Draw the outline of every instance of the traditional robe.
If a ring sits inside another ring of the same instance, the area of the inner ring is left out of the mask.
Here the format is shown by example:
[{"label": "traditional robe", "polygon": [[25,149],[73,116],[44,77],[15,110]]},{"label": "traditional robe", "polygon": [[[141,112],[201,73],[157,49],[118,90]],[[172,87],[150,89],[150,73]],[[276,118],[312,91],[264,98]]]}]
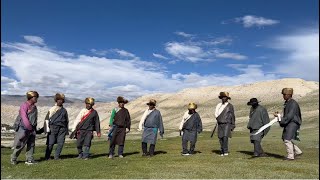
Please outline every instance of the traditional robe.
[{"label": "traditional robe", "polygon": [[202,122],[200,117],[198,113],[196,112],[189,117],[183,124],[182,129],[183,133],[182,140],[191,141],[195,143],[197,140],[197,134],[201,132],[202,132]]},{"label": "traditional robe", "polygon": [[[270,121],[267,110],[263,107],[263,106],[259,105],[255,108],[254,108],[251,107],[250,111],[249,120],[247,127],[250,131],[251,134],[252,134],[258,131],[261,127],[270,122]],[[269,127],[265,129],[265,130],[258,134],[257,135],[250,135],[250,138],[251,142],[254,141],[261,141],[264,136],[269,132],[270,128],[271,127]]]},{"label": "traditional robe", "polygon": [[[164,133],[164,128],[161,114],[159,110],[155,109],[153,109],[146,117],[143,123],[144,129],[142,136],[142,142],[152,144],[156,144],[158,131],[159,131],[161,137]],[[148,111],[147,109],[146,112]]]},{"label": "traditional robe", "polygon": [[126,129],[127,127],[130,131],[131,124],[131,120],[129,112],[126,108],[120,108],[115,114],[112,124],[114,129],[113,130],[110,144],[120,145],[124,145],[126,133]]},{"label": "traditional robe", "polygon": [[96,131],[97,133],[101,133],[99,116],[96,110],[92,109],[90,113],[86,118],[82,119],[86,114],[79,113],[80,115],[84,115],[81,118],[81,123],[80,121],[81,126],[79,128],[78,126],[77,137],[77,142],[78,146],[86,146],[90,147],[91,145],[91,141],[93,137],[93,131]]},{"label": "traditional robe", "polygon": [[[68,133],[68,126],[69,122],[67,110],[63,107],[57,108],[54,106],[53,108],[49,110],[45,118],[44,132],[48,133],[47,138],[47,144],[64,143],[65,137]],[[50,131],[46,128],[49,127],[50,129]],[[55,110],[53,111],[49,111],[53,109]],[[46,124],[47,122],[48,124],[48,125]]]},{"label": "traditional robe", "polygon": [[[231,132],[235,127],[235,117],[233,105],[230,103],[228,103],[221,112],[216,118],[218,123],[218,138],[226,137],[230,137],[231,139]],[[216,109],[223,104],[221,103],[219,103]]]},{"label": "traditional robe", "polygon": [[286,101],[284,105],[283,117],[282,118],[280,122],[280,126],[284,128],[283,130],[282,139],[284,140],[288,140],[297,139],[297,131],[299,130],[302,123],[301,112],[300,108],[298,104],[294,99],[289,99],[291,100]]}]

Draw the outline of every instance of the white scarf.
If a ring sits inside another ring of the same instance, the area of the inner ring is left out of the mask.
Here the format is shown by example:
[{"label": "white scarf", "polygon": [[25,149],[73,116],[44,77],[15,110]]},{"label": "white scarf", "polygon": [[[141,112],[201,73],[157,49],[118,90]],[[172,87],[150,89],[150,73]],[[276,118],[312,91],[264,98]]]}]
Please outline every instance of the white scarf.
[{"label": "white scarf", "polygon": [[183,116],[182,120],[179,127],[179,130],[182,130],[184,123],[194,114],[189,114],[189,111],[186,111]]},{"label": "white scarf", "polygon": [[49,119],[59,110],[62,108],[59,106],[57,106],[57,102],[53,107],[50,108],[49,113]]},{"label": "white scarf", "polygon": [[219,103],[216,107],[215,113],[215,117],[217,118],[228,104],[228,102],[227,102],[223,104],[221,103]]},{"label": "white scarf", "polygon": [[91,111],[85,108],[83,109],[82,109],[76,118],[73,125],[72,130],[73,131],[74,131],[77,125],[81,120],[83,116],[84,116]]},{"label": "white scarf", "polygon": [[151,112],[152,112],[157,108],[154,108],[151,110],[150,111],[148,107],[147,111],[146,109],[144,113],[142,116],[139,124],[138,131],[141,131],[143,129],[143,125],[145,121],[145,120]]},{"label": "white scarf", "polygon": [[50,118],[59,110],[62,108],[59,106],[57,106],[57,102],[54,106],[49,109],[48,114],[49,112],[48,119],[45,119],[45,124],[47,132],[50,132],[49,123]]}]

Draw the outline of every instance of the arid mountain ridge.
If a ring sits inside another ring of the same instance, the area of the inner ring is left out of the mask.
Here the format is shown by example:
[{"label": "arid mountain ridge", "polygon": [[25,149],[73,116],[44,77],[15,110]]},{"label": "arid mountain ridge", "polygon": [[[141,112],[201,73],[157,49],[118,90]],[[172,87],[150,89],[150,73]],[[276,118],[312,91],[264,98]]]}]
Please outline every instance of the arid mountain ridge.
[{"label": "arid mountain ridge", "polygon": [[[305,128],[309,128],[308,124],[313,124],[311,121],[319,122],[319,82],[310,81],[294,78],[283,79],[259,82],[250,84],[231,86],[212,86],[196,88],[190,88],[174,93],[152,94],[140,97],[129,102],[126,106],[131,115],[132,123],[132,131],[136,130],[141,117],[147,107],[146,103],[152,98],[157,100],[157,107],[162,114],[165,128],[175,130],[177,129],[189,102],[194,102],[199,105],[197,110],[202,119],[204,130],[211,130],[215,124],[214,115],[215,106],[221,101],[218,97],[220,91],[226,91],[230,93],[231,101],[235,108],[236,116],[236,131],[245,130],[246,124],[248,120],[248,115],[250,107],[246,105],[250,98],[257,97],[261,104],[267,108],[271,119],[273,119],[272,112],[277,111],[282,111],[283,107],[283,99],[281,93],[282,88],[286,87],[290,87],[294,89],[294,93],[293,98],[297,100],[301,107],[302,111],[303,120],[307,122]],[[4,124],[12,125],[18,112],[20,104],[26,100],[24,96],[7,96],[1,95],[1,123]],[[96,102],[94,108],[98,111],[100,118],[102,128],[105,129],[108,124],[112,108],[117,106],[117,102]],[[53,97],[40,97],[37,104],[39,112],[38,129],[43,125],[44,118],[49,109],[54,105]],[[75,99],[68,99],[64,105],[68,112],[71,126],[74,120],[84,105],[83,101]]]}]

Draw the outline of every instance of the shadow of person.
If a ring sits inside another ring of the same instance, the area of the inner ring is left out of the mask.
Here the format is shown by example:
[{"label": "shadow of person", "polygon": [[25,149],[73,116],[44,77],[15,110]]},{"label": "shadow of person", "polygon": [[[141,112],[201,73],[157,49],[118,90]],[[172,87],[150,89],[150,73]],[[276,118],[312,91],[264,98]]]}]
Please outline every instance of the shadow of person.
[{"label": "shadow of person", "polygon": [[200,151],[194,151],[193,154],[198,154],[199,152],[199,154],[203,152]]},{"label": "shadow of person", "polygon": [[128,156],[136,154],[137,154],[141,153],[137,151],[133,151],[135,152],[131,152],[123,153],[123,156]]},{"label": "shadow of person", "polygon": [[[284,157],[284,156],[276,154],[264,152],[264,154],[268,155],[268,157],[273,157],[279,159],[283,159]],[[255,154],[253,152],[249,151],[236,151],[247,155],[249,155],[253,156]]]},{"label": "shadow of person", "polygon": [[167,152],[165,151],[156,151],[155,150],[154,155],[161,154],[167,154]]},{"label": "shadow of person", "polygon": [[221,153],[221,151],[219,150],[213,150],[210,152],[220,155]]}]

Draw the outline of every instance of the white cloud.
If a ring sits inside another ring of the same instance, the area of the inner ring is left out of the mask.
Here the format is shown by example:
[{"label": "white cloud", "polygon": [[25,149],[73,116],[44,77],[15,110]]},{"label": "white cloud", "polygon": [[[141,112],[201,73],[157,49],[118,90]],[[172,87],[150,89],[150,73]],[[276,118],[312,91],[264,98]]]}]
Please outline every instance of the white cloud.
[{"label": "white cloud", "polygon": [[172,63],[170,64],[177,62],[175,61],[179,60],[185,61],[193,63],[204,62],[211,62],[217,59],[222,58],[226,58],[230,59],[239,60],[247,59],[248,58],[244,55],[238,54],[239,53],[226,52],[225,50],[218,48],[218,46],[225,45],[229,45],[232,43],[232,39],[229,37],[220,37],[216,38],[209,38],[209,40],[199,40],[198,38],[194,38],[192,41],[178,42],[169,42],[165,44],[165,48],[166,52],[178,60],[173,61],[169,61]]},{"label": "white cloud", "polygon": [[268,19],[263,17],[259,17],[252,15],[247,15],[245,16],[236,18],[233,20],[237,23],[239,23],[243,24],[243,26],[247,28],[257,26],[257,27],[268,26],[276,24],[277,24],[281,21],[270,19]]},{"label": "white cloud", "polygon": [[134,58],[137,57],[133,54],[124,50],[115,49],[115,50],[121,57],[125,57]]},{"label": "white cloud", "polygon": [[318,28],[312,28],[307,30],[301,31],[297,33],[290,34],[277,37],[268,44],[270,48],[276,49],[283,53],[283,55],[279,57],[275,66],[275,72],[284,75],[292,77],[297,77],[302,78],[308,80],[312,80],[319,81],[319,33]]},{"label": "white cloud", "polygon": [[217,56],[215,57],[221,58],[225,58],[238,60],[242,60],[247,59],[247,57],[243,55],[236,53],[219,53],[215,55]]},{"label": "white cloud", "polygon": [[168,42],[170,43],[166,43],[166,45],[165,50],[171,55],[181,60],[183,60],[193,62],[205,61],[207,59],[205,59],[207,55],[206,52],[204,52],[202,48],[198,46],[175,42]]},{"label": "white cloud", "polygon": [[[166,67],[153,62],[145,61],[136,58],[128,60],[82,55],[65,56],[63,51],[58,51],[45,47],[34,44],[22,43],[1,43],[2,51],[1,59],[2,65],[14,72],[15,79],[11,79],[10,75],[2,74],[1,81],[1,94],[25,94],[26,91],[33,90],[37,90],[42,95],[52,95],[57,92],[61,92],[65,93],[67,97],[80,98],[82,99],[88,96],[94,97],[98,100],[114,100],[117,96],[122,95],[130,99],[150,93],[167,92],[174,92],[185,88],[192,87],[215,85],[231,85],[245,83],[249,83],[263,80],[276,79],[275,75],[266,74],[262,71],[260,66],[247,66],[243,65],[236,68],[240,73],[239,75],[231,76],[220,74],[215,74],[201,75],[195,72],[187,74],[176,73],[171,75],[167,73]],[[177,48],[178,56],[193,56],[196,58],[203,58],[196,55],[203,53],[201,48],[179,44],[171,44],[173,48]]]},{"label": "white cloud", "polygon": [[36,36],[23,36],[26,41],[31,43],[41,45],[45,45],[43,38]]},{"label": "white cloud", "polygon": [[195,35],[184,33],[186,32],[177,31],[179,32],[176,32],[174,33],[180,36],[187,37],[185,38],[190,38],[194,36]]},{"label": "white cloud", "polygon": [[157,58],[164,59],[168,59],[168,58],[160,54],[153,53],[153,56]]}]

